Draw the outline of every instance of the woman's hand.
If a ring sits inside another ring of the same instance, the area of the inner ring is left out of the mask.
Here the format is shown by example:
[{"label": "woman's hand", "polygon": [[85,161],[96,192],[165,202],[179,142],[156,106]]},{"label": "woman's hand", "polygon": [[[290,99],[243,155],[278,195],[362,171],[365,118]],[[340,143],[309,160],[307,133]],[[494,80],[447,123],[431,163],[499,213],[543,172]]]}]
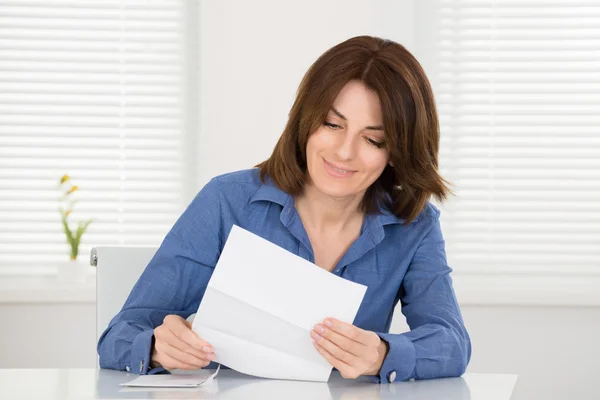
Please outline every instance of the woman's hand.
[{"label": "woman's hand", "polygon": [[362,375],[378,375],[388,351],[387,343],[374,332],[361,329],[353,325],[328,317],[323,324],[316,324],[311,333],[314,346],[332,366],[339,370],[343,378],[354,379]]},{"label": "woman's hand", "polygon": [[167,315],[164,319],[162,324],[154,329],[154,344],[151,357],[151,368],[162,366],[166,370],[177,369],[195,370],[207,366],[215,357],[211,345],[199,337],[191,328],[191,324],[178,315]]}]

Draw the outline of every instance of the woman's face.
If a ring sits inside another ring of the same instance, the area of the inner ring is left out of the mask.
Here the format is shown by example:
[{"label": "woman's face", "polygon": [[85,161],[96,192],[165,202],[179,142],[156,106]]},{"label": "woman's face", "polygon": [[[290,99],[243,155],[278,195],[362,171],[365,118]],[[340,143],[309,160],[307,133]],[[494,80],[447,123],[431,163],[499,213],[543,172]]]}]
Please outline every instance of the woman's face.
[{"label": "woman's face", "polygon": [[311,184],[322,193],[337,199],[350,199],[358,196],[362,197],[370,185],[374,183],[381,174],[389,160],[389,155],[384,141],[383,120],[378,95],[359,81],[354,80],[347,83],[338,95],[323,124],[309,137],[307,145],[307,166]]}]

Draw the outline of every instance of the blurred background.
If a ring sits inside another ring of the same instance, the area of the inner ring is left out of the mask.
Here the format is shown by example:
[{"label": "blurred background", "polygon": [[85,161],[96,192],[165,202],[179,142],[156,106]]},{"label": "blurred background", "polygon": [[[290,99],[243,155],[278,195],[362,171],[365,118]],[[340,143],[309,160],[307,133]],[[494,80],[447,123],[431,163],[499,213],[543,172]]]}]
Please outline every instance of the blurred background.
[{"label": "blurred background", "polygon": [[[345,39],[364,34],[391,39],[407,47],[423,66],[433,85],[441,121],[440,172],[453,183],[456,195],[441,207],[447,254],[457,294],[474,347],[469,372],[510,373],[551,388],[558,398],[587,395],[598,371],[600,319],[600,3],[596,1],[549,0],[539,1],[446,0],[294,1],[167,1],[0,0],[0,321],[0,368],[67,368],[95,366],[95,272],[87,260],[93,245],[159,245],[174,222],[204,184],[217,174],[251,167],[268,157],[283,128],[303,74],[321,53]],[[69,223],[94,219],[81,237],[74,269],[59,208],[65,190],[72,201]],[[392,331],[401,332],[408,329],[398,309]]]}]

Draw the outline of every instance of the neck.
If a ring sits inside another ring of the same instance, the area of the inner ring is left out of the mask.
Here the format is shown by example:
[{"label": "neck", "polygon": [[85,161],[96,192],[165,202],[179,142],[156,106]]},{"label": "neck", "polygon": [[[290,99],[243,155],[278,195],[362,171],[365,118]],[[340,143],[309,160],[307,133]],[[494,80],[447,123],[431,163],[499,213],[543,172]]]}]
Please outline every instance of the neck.
[{"label": "neck", "polygon": [[320,192],[312,185],[308,183],[304,186],[302,193],[295,198],[295,205],[303,223],[320,233],[338,234],[350,226],[357,223],[362,223],[364,213],[360,208],[362,196],[358,195],[346,198],[333,198]]}]

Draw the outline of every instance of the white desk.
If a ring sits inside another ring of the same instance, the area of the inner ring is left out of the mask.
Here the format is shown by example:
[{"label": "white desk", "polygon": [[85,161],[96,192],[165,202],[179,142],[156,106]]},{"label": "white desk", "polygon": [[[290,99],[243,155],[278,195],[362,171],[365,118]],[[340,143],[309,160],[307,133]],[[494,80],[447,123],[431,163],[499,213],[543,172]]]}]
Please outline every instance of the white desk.
[{"label": "white desk", "polygon": [[435,399],[456,400],[509,400],[517,379],[517,375],[483,374],[466,374],[460,378],[454,378],[384,384],[375,384],[362,379],[354,380],[345,380],[334,370],[328,383],[306,382],[260,379],[241,374],[231,370],[222,370],[213,382],[207,386],[194,389],[178,389],[122,388],[118,384],[133,379],[136,375],[110,370],[82,369],[0,369],[0,399],[29,399],[44,400],[53,399],[60,400],[75,399],[79,400],[96,399],[257,399],[265,400],[274,399],[296,400],[355,399],[365,400],[372,399],[393,399],[428,400]]}]

